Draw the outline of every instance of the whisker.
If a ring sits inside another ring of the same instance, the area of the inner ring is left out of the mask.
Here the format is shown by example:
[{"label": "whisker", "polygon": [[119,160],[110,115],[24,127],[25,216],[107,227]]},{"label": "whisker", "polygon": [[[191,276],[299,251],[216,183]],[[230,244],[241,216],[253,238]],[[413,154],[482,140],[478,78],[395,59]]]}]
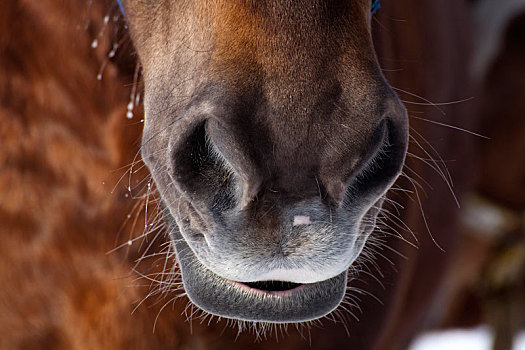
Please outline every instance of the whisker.
[{"label": "whisker", "polygon": [[444,123],[428,119],[412,115],[409,117],[416,119],[428,122],[434,124],[449,128],[460,131],[485,139],[490,140],[490,137],[465,129],[460,127],[449,124]]}]

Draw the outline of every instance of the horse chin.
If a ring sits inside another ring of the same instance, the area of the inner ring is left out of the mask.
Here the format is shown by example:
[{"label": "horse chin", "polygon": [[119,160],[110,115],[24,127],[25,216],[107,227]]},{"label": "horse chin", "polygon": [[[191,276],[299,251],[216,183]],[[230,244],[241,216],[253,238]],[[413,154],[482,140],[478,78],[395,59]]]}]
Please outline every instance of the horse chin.
[{"label": "horse chin", "polygon": [[325,316],[337,308],[345,295],[347,278],[347,270],[334,277],[320,282],[303,284],[272,281],[265,284],[245,283],[230,280],[213,272],[201,263],[183,238],[178,229],[172,229],[171,237],[175,247],[182,274],[182,279],[186,293],[192,302],[207,313],[222,317],[246,321],[278,323],[299,322],[309,321]]}]

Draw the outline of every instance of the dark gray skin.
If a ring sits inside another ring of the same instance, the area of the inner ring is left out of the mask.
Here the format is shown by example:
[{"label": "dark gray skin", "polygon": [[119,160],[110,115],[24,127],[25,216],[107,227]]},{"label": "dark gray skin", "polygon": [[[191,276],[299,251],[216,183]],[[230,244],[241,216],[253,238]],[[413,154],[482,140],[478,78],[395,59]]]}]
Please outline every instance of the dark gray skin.
[{"label": "dark gray skin", "polygon": [[[194,303],[207,312],[230,318],[253,321],[290,322],[311,320],[327,314],[338,306],[345,293],[347,271],[358,257],[372,230],[385,193],[400,173],[406,152],[408,131],[406,111],[382,75],[370,40],[370,0],[310,0],[306,2],[287,0],[124,0],[124,6],[132,37],[143,68],[145,84],[145,120],[142,154],[158,188],[180,263],[186,292]],[[239,282],[270,281],[296,282],[300,287],[278,292]]]}]

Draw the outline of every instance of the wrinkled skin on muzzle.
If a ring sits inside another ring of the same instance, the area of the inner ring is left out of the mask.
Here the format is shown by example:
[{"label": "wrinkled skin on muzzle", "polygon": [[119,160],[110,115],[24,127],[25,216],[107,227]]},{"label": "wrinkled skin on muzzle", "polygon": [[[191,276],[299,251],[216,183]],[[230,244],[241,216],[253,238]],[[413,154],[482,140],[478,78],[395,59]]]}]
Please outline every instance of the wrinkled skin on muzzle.
[{"label": "wrinkled skin on muzzle", "polygon": [[347,271],[359,256],[373,228],[385,194],[401,171],[407,147],[407,118],[405,110],[381,73],[373,48],[370,32],[370,0],[343,1],[312,0],[306,3],[289,0],[262,1],[234,0],[168,0],[150,1],[124,0],[123,4],[131,35],[143,68],[145,87],[145,119],[142,154],[157,186],[180,264],[185,288],[190,299],[203,310],[219,316],[252,321],[291,322],[311,320],[327,314],[338,306],[345,293]]}]

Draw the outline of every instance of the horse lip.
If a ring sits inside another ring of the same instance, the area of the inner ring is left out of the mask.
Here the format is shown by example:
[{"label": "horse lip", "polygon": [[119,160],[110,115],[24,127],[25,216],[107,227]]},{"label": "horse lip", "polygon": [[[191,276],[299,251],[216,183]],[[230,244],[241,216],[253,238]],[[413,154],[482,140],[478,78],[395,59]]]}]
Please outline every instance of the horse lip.
[{"label": "horse lip", "polygon": [[241,283],[227,279],[211,271],[199,261],[176,227],[172,226],[171,237],[176,249],[184,286],[186,294],[193,303],[206,312],[216,316],[247,321],[279,323],[310,321],[325,316],[337,308],[344,297],[346,289],[347,271],[327,280],[309,284],[303,284],[293,289],[282,291],[268,291],[255,289]]}]

